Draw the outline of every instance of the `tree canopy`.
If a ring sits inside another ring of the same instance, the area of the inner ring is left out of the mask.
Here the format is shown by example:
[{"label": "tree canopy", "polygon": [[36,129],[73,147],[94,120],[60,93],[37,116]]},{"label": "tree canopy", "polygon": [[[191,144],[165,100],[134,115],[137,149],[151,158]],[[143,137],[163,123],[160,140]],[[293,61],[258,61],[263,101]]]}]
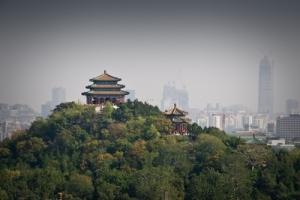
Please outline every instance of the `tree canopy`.
[{"label": "tree canopy", "polygon": [[300,150],[296,149],[290,152],[282,151],[274,151],[265,145],[253,144],[246,144],[238,138],[232,137],[215,128],[207,128],[203,129],[196,124],[189,125],[189,136],[169,135],[172,124],[160,111],[157,107],[136,100],[122,104],[118,109],[114,109],[111,105],[107,105],[101,113],[95,112],[95,107],[90,105],[81,105],[74,103],[66,103],[59,105],[47,119],[37,119],[28,130],[16,133],[11,139],[7,139],[0,143],[0,199],[55,199],[61,196],[65,199],[154,199],[239,199],[243,200],[252,199],[300,199]]}]

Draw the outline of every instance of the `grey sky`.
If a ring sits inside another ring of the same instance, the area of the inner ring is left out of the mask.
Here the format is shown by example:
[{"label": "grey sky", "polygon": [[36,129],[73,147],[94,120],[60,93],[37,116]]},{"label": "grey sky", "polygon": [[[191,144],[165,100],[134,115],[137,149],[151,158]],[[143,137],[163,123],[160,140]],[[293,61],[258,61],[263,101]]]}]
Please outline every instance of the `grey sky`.
[{"label": "grey sky", "polygon": [[255,111],[257,106],[258,74],[259,61],[265,55],[274,60],[275,78],[275,111],[283,111],[285,100],[293,97],[300,101],[300,40],[300,4],[296,1],[243,1],[166,1],[162,2],[148,1],[126,1],[99,1],[95,2],[79,1],[53,1],[46,3],[44,1],[7,3],[0,1],[0,102],[29,104],[39,111],[40,104],[50,99],[51,88],[57,86],[66,87],[68,100],[85,100],[81,93],[89,83],[89,78],[99,75],[105,69],[111,74],[123,78],[122,83],[130,89],[135,89],[138,98],[159,105],[164,84],[175,80],[185,85],[189,93],[191,106],[203,108],[209,102],[219,102],[225,105],[243,104]]}]

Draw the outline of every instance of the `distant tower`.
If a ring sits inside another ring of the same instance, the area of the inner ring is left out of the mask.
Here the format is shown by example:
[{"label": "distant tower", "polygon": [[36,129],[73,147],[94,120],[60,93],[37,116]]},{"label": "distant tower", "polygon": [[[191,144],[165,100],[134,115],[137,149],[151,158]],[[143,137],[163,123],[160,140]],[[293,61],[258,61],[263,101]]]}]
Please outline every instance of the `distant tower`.
[{"label": "distant tower", "polygon": [[190,109],[189,108],[189,98],[187,90],[185,88],[181,89],[176,88],[174,85],[168,85],[165,85],[163,89],[163,94],[161,102],[161,109],[164,110],[168,108],[170,104],[174,103],[174,102],[180,107],[186,110]]},{"label": "distant tower", "polygon": [[263,114],[267,114],[272,115],[273,113],[273,65],[268,58],[266,56],[261,60],[259,68],[259,84],[258,103],[258,113]]},{"label": "distant tower", "polygon": [[300,111],[298,110],[299,108],[299,102],[295,99],[289,99],[287,100],[286,101],[286,114],[296,114]]},{"label": "distant tower", "polygon": [[54,105],[55,106],[60,104],[64,102],[65,102],[66,94],[66,92],[64,88],[60,87],[55,87],[57,88],[53,88],[52,91],[52,102]]},{"label": "distant tower", "polygon": [[58,105],[65,102],[66,92],[67,91],[63,88],[61,87],[57,87],[52,89],[52,97],[50,101],[46,102],[46,103],[41,105],[41,115],[42,117],[46,117],[50,115],[52,111]]},{"label": "distant tower", "polygon": [[117,77],[115,77],[109,74],[104,69],[104,73],[94,78],[90,79],[91,83],[93,84],[89,85],[85,87],[90,90],[81,94],[87,97],[87,104],[102,104],[108,101],[112,102],[113,104],[117,104],[124,103],[125,99],[125,95],[129,95],[129,92],[121,90],[121,89],[125,87],[124,85],[117,83],[122,80],[121,79]]}]

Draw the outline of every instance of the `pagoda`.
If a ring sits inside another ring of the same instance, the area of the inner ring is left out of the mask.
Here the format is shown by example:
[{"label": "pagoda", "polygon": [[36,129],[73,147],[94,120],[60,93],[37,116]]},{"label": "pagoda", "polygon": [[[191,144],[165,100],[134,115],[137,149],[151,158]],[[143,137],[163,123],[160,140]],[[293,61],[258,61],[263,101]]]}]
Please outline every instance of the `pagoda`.
[{"label": "pagoda", "polygon": [[109,74],[104,69],[104,73],[94,78],[90,79],[91,83],[93,84],[89,85],[85,87],[90,90],[81,94],[87,97],[87,104],[102,104],[106,102],[106,101],[110,101],[111,103],[116,104],[124,103],[125,101],[125,95],[129,95],[129,92],[120,90],[126,86],[117,83],[122,80],[121,79],[117,77],[115,77]]},{"label": "pagoda", "polygon": [[191,120],[185,116],[189,113],[187,112],[182,110],[177,107],[175,103],[174,106],[170,109],[165,111],[164,114],[168,119],[170,119],[173,125],[172,135],[173,134],[177,134],[184,135],[188,134],[188,130],[187,127]]}]

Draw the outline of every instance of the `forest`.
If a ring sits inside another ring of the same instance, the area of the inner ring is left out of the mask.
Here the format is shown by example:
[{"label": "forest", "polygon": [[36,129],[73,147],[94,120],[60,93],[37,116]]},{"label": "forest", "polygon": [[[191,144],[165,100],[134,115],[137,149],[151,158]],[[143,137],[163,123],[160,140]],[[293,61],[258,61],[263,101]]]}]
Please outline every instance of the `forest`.
[{"label": "forest", "polygon": [[101,113],[97,113],[94,106],[77,104],[73,102],[60,104],[47,119],[38,118],[28,130],[16,132],[11,139],[7,139],[0,143],[0,200],[13,199],[35,200],[40,199],[54,199],[75,200],[84,199],[151,200],[172,200],[181,199],[196,200],[231,199],[240,200],[255,199],[259,200],[284,199],[300,199],[300,150],[296,148],[292,151],[274,150],[263,144],[248,144],[240,138],[226,135],[226,133],[215,128],[201,128],[195,123],[188,126],[189,136],[171,135],[172,124],[157,107],[136,100],[121,104],[117,110],[108,102]]}]

